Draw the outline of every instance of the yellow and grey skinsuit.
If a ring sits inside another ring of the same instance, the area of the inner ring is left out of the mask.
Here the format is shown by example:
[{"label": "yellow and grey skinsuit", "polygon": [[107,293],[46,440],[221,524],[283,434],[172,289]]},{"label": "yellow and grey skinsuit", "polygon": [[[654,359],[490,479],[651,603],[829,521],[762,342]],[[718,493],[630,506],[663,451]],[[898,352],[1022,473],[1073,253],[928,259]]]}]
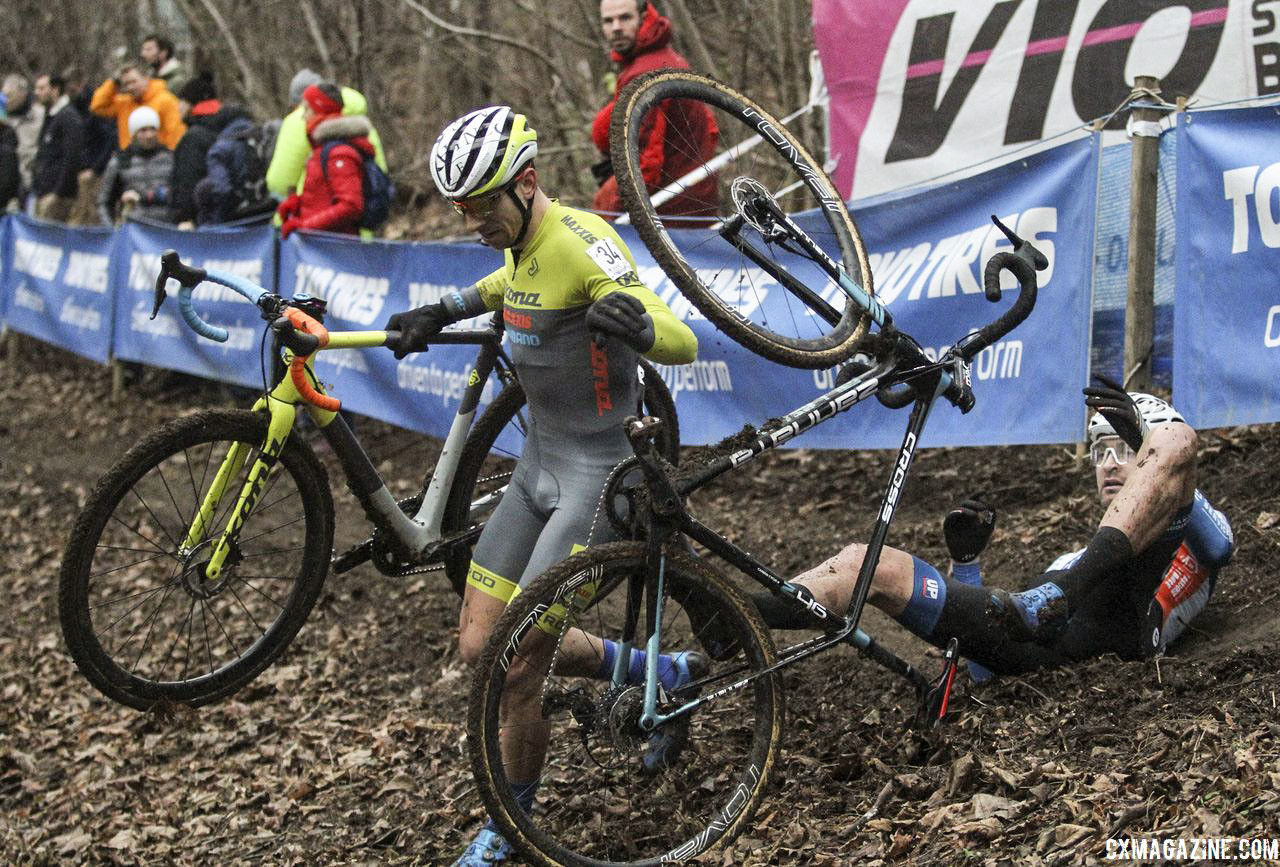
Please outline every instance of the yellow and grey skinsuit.
[{"label": "yellow and grey skinsuit", "polygon": [[585,545],[613,539],[611,527],[603,516],[592,525],[609,470],[632,453],[622,427],[623,419],[635,413],[640,394],[636,349],[613,337],[596,347],[585,323],[588,306],[612,292],[624,292],[642,301],[654,340],[644,356],[657,363],[678,364],[694,361],[697,347],[694,335],[651,290],[639,283],[634,258],[613,229],[600,217],[553,202],[517,259],[509,249],[503,266],[470,288],[443,299],[447,310],[458,319],[501,308],[516,370],[527,395],[530,427],[524,450],[507,491],[484,530],[473,553],[468,584],[505,601],[545,569]]}]

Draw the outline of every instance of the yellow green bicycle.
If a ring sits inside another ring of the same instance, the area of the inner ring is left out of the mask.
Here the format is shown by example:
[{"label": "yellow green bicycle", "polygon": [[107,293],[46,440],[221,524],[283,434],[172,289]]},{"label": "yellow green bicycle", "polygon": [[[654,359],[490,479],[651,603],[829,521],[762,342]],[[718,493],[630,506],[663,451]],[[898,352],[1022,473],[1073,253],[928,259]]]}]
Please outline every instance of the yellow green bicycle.
[{"label": "yellow green bicycle", "polygon": [[[475,366],[439,458],[417,495],[398,502],[311,369],[317,351],[396,346],[397,331],[329,332],[323,325],[324,302],[307,296],[284,299],[236,275],[190,267],[171,250],[162,257],[153,317],[166,299],[169,279],[179,282],[178,307],[189,327],[214,340],[226,340],[225,330],[201,320],[192,303],[192,290],[204,280],[231,288],[256,305],[282,350],[278,379],[248,410],[208,409],[169,422],[130,448],[96,485],[73,526],[60,573],[59,610],[64,639],[79,670],[107,697],[142,711],[158,705],[201,706],[234,694],[280,657],[298,633],[318,599],[330,568],[340,574],[370,560],[383,574],[400,577],[442,567],[456,593],[462,592],[472,544],[504,492],[510,466],[482,477],[492,452],[517,457],[526,428],[525,397],[502,347],[500,320],[483,329],[441,333],[432,342],[479,345]],[[330,447],[373,528],[367,539],[343,552],[334,553],[335,512],[326,469],[295,425],[301,410],[308,414]],[[652,367],[644,369],[643,411],[672,421],[665,451],[673,458],[679,445],[671,396]],[[503,388],[472,425],[489,376],[496,376]]]}]

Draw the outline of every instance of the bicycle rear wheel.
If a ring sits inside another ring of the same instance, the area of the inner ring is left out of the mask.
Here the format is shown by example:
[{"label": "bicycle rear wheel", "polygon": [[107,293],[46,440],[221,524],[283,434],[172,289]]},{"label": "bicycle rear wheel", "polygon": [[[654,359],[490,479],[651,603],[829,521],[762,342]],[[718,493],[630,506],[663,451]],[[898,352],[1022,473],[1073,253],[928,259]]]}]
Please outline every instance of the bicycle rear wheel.
[{"label": "bicycle rear wheel", "polygon": [[[691,684],[660,695],[659,710],[669,712],[700,694],[716,696],[689,714],[665,724],[659,732],[684,739],[683,749],[656,767],[645,763],[654,746],[638,726],[643,686],[610,686],[597,640],[590,640],[569,621],[592,635],[620,641],[629,616],[627,601],[633,578],[644,575],[644,543],[620,542],[593,547],[551,568],[514,598],[493,632],[475,674],[470,700],[468,750],[484,804],[513,844],[537,863],[587,865],[654,864],[691,858],[733,838],[749,822],[770,779],[779,748],[784,700],[778,675],[761,673],[775,661],[772,642],[757,613],[715,569],[685,554],[669,554],[666,560],[660,653],[698,648],[701,637],[724,658]],[[517,789],[532,778],[539,782],[533,814],[526,814],[516,800]],[[644,599],[633,611],[645,611]]]},{"label": "bicycle rear wheel", "polygon": [[[525,392],[518,382],[513,382],[503,389],[476,422],[464,446],[442,519],[442,532],[446,538],[466,531],[474,540],[497,504],[511,476],[514,460],[518,460],[528,428]],[[639,359],[639,371],[643,382],[642,401],[636,412],[661,418],[664,423],[655,443],[660,453],[672,464],[677,464],[679,457],[679,427],[674,400],[657,370],[647,360]],[[445,555],[445,568],[450,584],[459,596],[464,593],[472,546],[453,546]],[[507,432],[511,433],[510,440],[520,444],[520,448],[499,448],[498,441]]]},{"label": "bicycle rear wheel", "polygon": [[[267,415],[237,410],[211,410],[168,423],[128,451],[95,487],[73,528],[60,573],[59,608],[62,631],[75,664],[94,686],[116,701],[143,711],[163,702],[197,707],[230,695],[253,679],[285,651],[312,610],[327,573],[334,529],[333,506],[325,472],[311,450],[293,438],[287,442],[252,511],[243,517],[243,524],[221,576],[211,583],[202,576],[212,536],[222,532],[267,431]],[[240,473],[226,483],[205,540],[188,551],[181,544],[233,443],[249,451]]]},{"label": "bicycle rear wheel", "polygon": [[[641,76],[623,91],[614,109],[610,139],[619,191],[635,229],[663,270],[699,311],[736,342],[772,361],[800,368],[826,368],[850,357],[869,326],[869,318],[794,240],[772,233],[778,222],[758,214],[758,202],[771,201],[870,295],[873,283],[862,239],[845,205],[821,166],[807,151],[800,134],[733,89],[710,78],[684,70],[665,69]],[[675,196],[646,184],[642,171],[647,115],[660,106],[667,110],[666,161],[700,173],[662,181]],[[714,146],[690,132],[698,123],[684,120],[706,112],[720,133]]]}]

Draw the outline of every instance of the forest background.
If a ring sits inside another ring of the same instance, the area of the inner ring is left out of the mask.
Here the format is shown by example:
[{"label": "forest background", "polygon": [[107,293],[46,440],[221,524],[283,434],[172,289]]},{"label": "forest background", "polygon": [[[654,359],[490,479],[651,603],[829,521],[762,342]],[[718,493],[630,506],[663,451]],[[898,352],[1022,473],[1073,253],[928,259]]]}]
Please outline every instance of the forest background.
[{"label": "forest background", "polygon": [[[511,0],[502,4],[469,0],[143,0],[103,3],[90,0],[8,0],[0,8],[0,66],[30,75],[79,67],[92,88],[135,54],[143,38],[154,31],[173,40],[186,71],[213,70],[220,98],[242,103],[262,120],[286,114],[289,79],[303,66],[362,92],[369,101],[369,115],[383,138],[403,209],[414,217],[387,232],[392,236],[428,237],[455,227],[436,198],[426,163],[430,144],[447,121],[477,106],[504,102],[527,114],[540,134],[540,164],[547,188],[571,204],[587,205],[595,188],[588,166],[600,159],[590,138],[591,121],[612,96],[614,67],[599,27],[599,0]],[[813,41],[808,0],[661,0],[658,8],[673,20],[676,47],[694,67],[730,83],[774,111],[788,112],[808,99]],[[811,114],[803,121],[810,144],[820,138],[820,120]]]}]

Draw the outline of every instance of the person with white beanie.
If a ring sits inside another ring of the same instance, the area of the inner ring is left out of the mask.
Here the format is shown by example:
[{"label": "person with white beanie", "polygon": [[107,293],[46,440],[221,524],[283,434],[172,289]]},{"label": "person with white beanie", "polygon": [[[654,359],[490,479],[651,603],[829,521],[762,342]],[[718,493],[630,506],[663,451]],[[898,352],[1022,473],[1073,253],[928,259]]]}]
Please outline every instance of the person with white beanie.
[{"label": "person with white beanie", "polygon": [[130,145],[112,156],[105,169],[97,200],[99,215],[103,223],[110,225],[115,222],[118,208],[120,217],[166,223],[171,222],[170,196],[173,167],[173,151],[159,142],[161,121],[158,112],[147,106],[139,106],[130,113],[127,120]]}]

